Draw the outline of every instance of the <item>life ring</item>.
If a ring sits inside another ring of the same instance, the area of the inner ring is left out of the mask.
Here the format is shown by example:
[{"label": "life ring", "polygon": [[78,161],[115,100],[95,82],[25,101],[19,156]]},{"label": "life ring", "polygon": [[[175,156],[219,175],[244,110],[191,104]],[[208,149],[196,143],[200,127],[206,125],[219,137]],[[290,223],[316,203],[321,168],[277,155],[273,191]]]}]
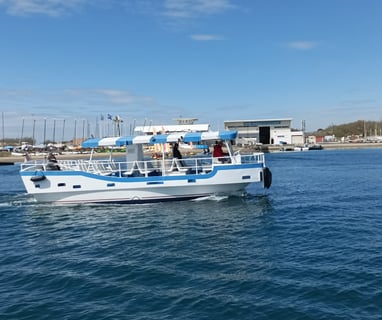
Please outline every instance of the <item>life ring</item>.
[{"label": "life ring", "polygon": [[272,183],[272,174],[269,168],[265,167],[263,170],[263,184],[264,188],[270,188],[270,187]]}]

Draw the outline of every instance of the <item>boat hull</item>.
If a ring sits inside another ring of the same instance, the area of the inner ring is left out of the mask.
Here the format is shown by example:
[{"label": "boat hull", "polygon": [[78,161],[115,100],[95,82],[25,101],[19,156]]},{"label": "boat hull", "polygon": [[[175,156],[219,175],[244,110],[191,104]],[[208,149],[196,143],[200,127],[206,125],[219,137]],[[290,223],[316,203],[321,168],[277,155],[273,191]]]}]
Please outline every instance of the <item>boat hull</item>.
[{"label": "boat hull", "polygon": [[241,194],[249,184],[263,181],[263,169],[262,165],[248,164],[248,165],[216,167],[212,172],[192,175],[182,174],[170,176],[136,177],[121,177],[101,176],[89,173],[74,171],[69,172],[49,171],[44,172],[46,179],[39,181],[32,181],[33,172],[23,172],[21,176],[28,193],[33,195],[38,202],[75,203],[144,203],[194,199],[214,195]]}]

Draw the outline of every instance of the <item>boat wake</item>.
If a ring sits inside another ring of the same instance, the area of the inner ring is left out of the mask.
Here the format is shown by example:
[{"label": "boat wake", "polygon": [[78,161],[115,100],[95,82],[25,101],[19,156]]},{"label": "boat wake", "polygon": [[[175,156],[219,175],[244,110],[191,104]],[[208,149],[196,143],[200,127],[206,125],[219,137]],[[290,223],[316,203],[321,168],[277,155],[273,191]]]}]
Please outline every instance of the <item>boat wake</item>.
[{"label": "boat wake", "polygon": [[36,204],[36,200],[32,197],[31,197],[24,193],[22,194],[16,194],[10,193],[12,194],[1,194],[0,197],[0,207],[6,207],[23,206],[27,206],[32,204]]},{"label": "boat wake", "polygon": [[218,202],[223,200],[228,199],[229,196],[223,196],[213,195],[209,195],[211,196],[207,196],[198,198],[191,200],[192,201],[198,202],[203,201],[214,201]]}]

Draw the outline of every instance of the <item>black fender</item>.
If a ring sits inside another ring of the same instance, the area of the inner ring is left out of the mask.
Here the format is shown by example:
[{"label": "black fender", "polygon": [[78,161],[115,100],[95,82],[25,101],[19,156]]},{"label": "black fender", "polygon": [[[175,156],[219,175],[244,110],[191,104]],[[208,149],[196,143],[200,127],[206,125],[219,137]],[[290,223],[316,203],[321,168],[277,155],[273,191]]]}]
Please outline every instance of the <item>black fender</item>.
[{"label": "black fender", "polygon": [[264,169],[263,167],[263,187],[269,189],[272,183],[272,174],[269,168],[265,167]]},{"label": "black fender", "polygon": [[37,182],[42,181],[46,179],[46,176],[44,174],[34,173],[36,174],[29,179],[33,182]]}]

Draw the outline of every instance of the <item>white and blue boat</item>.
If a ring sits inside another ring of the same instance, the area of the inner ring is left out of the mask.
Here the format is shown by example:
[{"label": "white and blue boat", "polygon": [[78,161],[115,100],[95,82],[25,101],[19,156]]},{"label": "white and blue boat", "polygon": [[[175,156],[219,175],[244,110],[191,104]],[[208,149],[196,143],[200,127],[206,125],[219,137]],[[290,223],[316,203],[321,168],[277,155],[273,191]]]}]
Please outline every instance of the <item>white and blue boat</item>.
[{"label": "white and blue boat", "polygon": [[[244,155],[234,150],[231,142],[236,139],[237,131],[229,131],[215,132],[191,132],[119,137],[111,137],[100,139],[90,139],[83,142],[82,147],[92,149],[89,159],[58,160],[55,164],[46,160],[32,161],[21,164],[20,175],[27,191],[39,202],[53,202],[66,204],[87,203],[144,203],[179,200],[186,200],[215,195],[233,195],[242,194],[250,183],[260,183],[266,188],[270,188],[272,177],[270,170],[266,167],[264,154],[260,152]],[[160,159],[145,158],[144,146],[159,144],[163,145],[178,142],[188,144],[208,146],[217,140],[223,142],[227,155],[221,158],[215,158],[210,154],[202,154],[178,159],[166,157],[165,151]],[[97,148],[108,148],[112,150],[117,147],[126,149],[126,153],[116,157],[116,152],[111,152],[107,159],[101,159],[93,156]]]}]

